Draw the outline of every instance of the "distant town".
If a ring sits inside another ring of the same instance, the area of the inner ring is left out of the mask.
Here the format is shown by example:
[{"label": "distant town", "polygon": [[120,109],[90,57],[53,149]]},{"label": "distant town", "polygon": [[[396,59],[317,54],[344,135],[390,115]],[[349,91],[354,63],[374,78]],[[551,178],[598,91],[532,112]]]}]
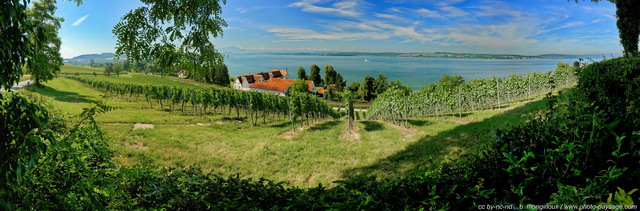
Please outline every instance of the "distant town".
[{"label": "distant town", "polygon": [[299,55],[322,56],[363,56],[386,57],[405,57],[428,58],[445,58],[468,59],[559,59],[572,58],[577,56],[575,55],[553,54],[546,54],[534,56],[526,55],[502,54],[485,54],[463,53],[440,52],[426,53],[407,53],[385,52],[376,53],[368,52],[329,52],[325,53],[313,52],[302,52],[300,53],[274,53],[281,55]]}]

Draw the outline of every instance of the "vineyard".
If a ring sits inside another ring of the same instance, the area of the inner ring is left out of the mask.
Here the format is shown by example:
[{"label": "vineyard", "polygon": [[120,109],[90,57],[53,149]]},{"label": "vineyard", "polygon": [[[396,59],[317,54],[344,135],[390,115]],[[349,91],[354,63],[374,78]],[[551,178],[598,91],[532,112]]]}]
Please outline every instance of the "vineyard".
[{"label": "vineyard", "polygon": [[570,87],[576,83],[577,79],[574,68],[565,63],[558,63],[556,70],[543,73],[532,73],[520,75],[513,74],[503,78],[497,78],[473,79],[465,83],[461,78],[445,80],[438,84],[430,84],[419,91],[408,94],[398,89],[390,89],[379,96],[373,103],[368,112],[370,118],[379,118],[384,120],[396,122],[400,119],[435,116],[454,113],[461,116],[463,112],[470,112],[488,109],[501,108],[501,104],[533,99],[538,96],[560,88]]},{"label": "vineyard", "polygon": [[337,117],[337,113],[329,106],[318,98],[310,94],[302,93],[296,93],[289,97],[259,92],[237,90],[213,87],[207,87],[191,86],[185,83],[175,82],[183,85],[178,86],[152,85],[124,80],[103,80],[90,77],[68,76],[67,78],[75,80],[93,87],[104,92],[133,101],[146,100],[150,107],[159,106],[160,110],[166,107],[172,112],[179,110],[184,114],[189,112],[198,117],[217,112],[232,115],[231,111],[235,109],[236,118],[240,118],[243,112],[254,127],[262,116],[263,123],[267,123],[267,116],[274,120],[279,120],[290,118],[293,123],[299,118],[306,118],[308,125],[310,118],[317,120],[329,117]]}]

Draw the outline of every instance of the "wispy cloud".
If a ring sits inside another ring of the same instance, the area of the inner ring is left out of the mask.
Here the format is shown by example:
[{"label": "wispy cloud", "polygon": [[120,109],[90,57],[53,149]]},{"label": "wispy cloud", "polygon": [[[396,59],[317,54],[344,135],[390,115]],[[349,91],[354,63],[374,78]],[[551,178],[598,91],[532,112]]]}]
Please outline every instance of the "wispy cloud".
[{"label": "wispy cloud", "polygon": [[549,48],[551,43],[571,42],[568,38],[556,31],[571,29],[590,24],[602,22],[608,19],[603,17],[587,20],[576,20],[567,7],[546,8],[538,10],[524,9],[510,1],[498,0],[479,0],[479,2],[465,2],[465,0],[442,1],[430,0],[432,5],[426,5],[422,8],[411,7],[399,5],[405,1],[385,1],[395,4],[388,8],[382,8],[369,12],[363,12],[363,5],[369,5],[363,0],[300,0],[288,6],[301,8],[302,12],[317,13],[330,16],[338,16],[338,19],[318,20],[313,24],[305,26],[269,26],[267,31],[280,39],[273,42],[300,42],[319,39],[347,41],[364,40],[386,40],[398,43],[416,43],[427,44],[431,46],[455,46],[462,49],[468,47],[496,52],[501,52],[537,48]]},{"label": "wispy cloud", "polygon": [[78,19],[73,23],[72,22],[72,26],[78,26],[86,20],[89,16],[90,15],[86,15]]},{"label": "wispy cloud", "polygon": [[445,14],[444,16],[449,17],[453,17],[466,16],[470,14],[466,12],[461,9],[451,6],[446,6],[448,7],[442,7],[440,10]]},{"label": "wispy cloud", "polygon": [[438,18],[443,19],[446,17],[442,16],[438,11],[436,11],[422,8],[420,9],[415,10],[415,13],[419,14],[421,16],[429,18]]},{"label": "wispy cloud", "polygon": [[291,4],[288,6],[295,7],[301,7],[303,11],[307,12],[320,13],[330,15],[346,17],[353,17],[353,18],[361,16],[362,12],[360,7],[361,1],[355,0],[346,0],[338,1],[333,4],[329,6],[321,6],[322,3],[327,2],[322,0],[303,0]]}]

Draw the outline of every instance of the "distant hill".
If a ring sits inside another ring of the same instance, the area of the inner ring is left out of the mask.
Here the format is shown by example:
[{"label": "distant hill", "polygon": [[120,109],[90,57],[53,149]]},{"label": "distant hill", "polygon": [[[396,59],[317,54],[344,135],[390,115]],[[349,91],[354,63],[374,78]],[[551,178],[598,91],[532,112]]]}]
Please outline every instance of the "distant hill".
[{"label": "distant hill", "polygon": [[[101,63],[114,62],[115,54],[116,53],[102,53],[100,54],[89,54],[81,55],[74,57],[70,59],[64,59],[64,62],[68,64],[81,65],[89,65],[92,59],[94,63]],[[126,58],[126,56],[121,56],[121,59]]]},{"label": "distant hill", "polygon": [[102,53],[100,54],[90,54],[80,55],[66,60],[81,60],[86,59],[84,60],[95,59],[112,59],[115,57],[115,53]]}]

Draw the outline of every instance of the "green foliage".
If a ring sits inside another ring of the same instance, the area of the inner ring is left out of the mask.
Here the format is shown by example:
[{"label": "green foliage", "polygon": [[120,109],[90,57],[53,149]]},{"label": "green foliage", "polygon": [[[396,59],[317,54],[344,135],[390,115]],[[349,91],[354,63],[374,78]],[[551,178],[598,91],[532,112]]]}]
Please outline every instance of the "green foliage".
[{"label": "green foliage", "polygon": [[114,27],[113,31],[117,38],[116,55],[125,55],[133,62],[154,61],[157,66],[165,75],[182,64],[188,66],[190,71],[199,72],[203,70],[211,70],[217,65],[222,63],[223,58],[212,43],[210,38],[222,36],[222,27],[228,26],[221,16],[222,11],[221,7],[226,1],[214,0],[196,1],[180,0],[171,2],[150,0],[142,3],[146,5],[127,13],[118,24]]},{"label": "green foliage", "polygon": [[54,78],[56,73],[60,72],[60,66],[63,65],[63,60],[60,54],[60,49],[61,41],[58,35],[58,31],[61,25],[60,24],[64,19],[56,17],[54,15],[56,9],[55,0],[42,0],[37,2],[33,2],[33,7],[27,13],[31,20],[31,22],[35,24],[33,30],[30,30],[29,40],[34,50],[34,55],[29,56],[27,60],[27,69],[34,79],[35,85],[40,86],[42,82],[50,80]]},{"label": "green foliage", "polygon": [[299,79],[297,80],[296,80],[290,85],[286,91],[286,95],[288,96],[294,93],[294,92],[301,93],[308,93],[309,91],[308,84],[305,80]]},{"label": "green foliage", "polygon": [[[443,115],[447,113],[459,113],[487,109],[500,108],[503,103],[511,103],[522,100],[531,99],[536,96],[553,91],[556,87],[561,88],[573,86],[577,80],[577,76],[575,72],[577,68],[571,67],[565,63],[558,63],[556,70],[552,72],[542,73],[531,73],[523,75],[512,74],[504,78],[496,78],[474,79],[466,83],[461,76],[442,75],[440,83],[427,86],[416,92],[410,92],[408,88],[403,88],[408,95],[407,99],[408,105],[408,117],[422,117],[438,115]],[[405,102],[387,102],[397,100],[405,100],[397,97],[387,97],[374,99],[370,113],[370,118],[376,118],[376,115],[388,115],[389,110],[379,109],[385,106],[377,106],[377,104],[399,104]],[[393,86],[401,86],[398,81]]]},{"label": "green foliage", "polygon": [[122,65],[118,64],[116,64],[112,66],[112,71],[119,77],[121,72],[123,71]]},{"label": "green foliage", "polygon": [[617,20],[616,24],[619,31],[620,41],[624,49],[624,56],[632,58],[638,56],[638,45],[640,33],[640,14],[636,11],[640,10],[640,2],[633,0],[615,0],[616,8],[617,8],[616,13]]},{"label": "green foliage", "polygon": [[222,65],[217,65],[215,68],[215,74],[213,79],[211,82],[214,84],[221,85],[219,86],[225,87],[229,87],[230,83],[231,83],[229,79],[230,77],[227,66],[224,64],[220,64]]},{"label": "green foliage", "polygon": [[[0,18],[0,40],[2,40],[0,47],[0,87],[9,90],[20,78],[24,73],[22,68],[28,58],[36,58],[38,52],[32,41],[36,38],[32,37],[37,34],[38,36],[45,35],[45,31],[48,33],[52,31],[45,29],[45,26],[35,22],[27,16],[27,10],[28,0],[11,0],[0,2],[0,8],[3,8]],[[73,0],[79,4],[82,0]],[[38,39],[43,38],[52,38],[50,37],[38,37]],[[57,52],[50,52],[54,54]]]},{"label": "green foliage", "polygon": [[374,83],[374,88],[376,95],[381,94],[385,92],[389,86],[389,85],[387,81],[388,77],[380,73],[377,77]]},{"label": "green foliage", "polygon": [[3,139],[0,151],[2,158],[0,187],[0,206],[4,210],[22,209],[51,210],[68,210],[103,209],[114,206],[121,202],[126,203],[122,193],[113,186],[116,180],[112,176],[111,152],[100,130],[94,120],[93,115],[97,113],[103,113],[114,108],[100,104],[86,110],[79,116],[80,120],[74,127],[68,128],[63,120],[47,111],[41,106],[30,101],[19,95],[8,93],[2,93],[2,107],[0,119],[3,123],[0,127],[1,134],[7,134]]},{"label": "green foliage", "polygon": [[[638,45],[640,33],[640,14],[636,11],[640,10],[640,2],[633,0],[607,0],[616,5],[616,14],[617,20],[616,24],[619,32],[620,41],[622,45],[624,50],[623,52],[625,57],[632,58],[638,56]],[[595,2],[599,2],[602,0],[590,0]],[[574,1],[578,4],[578,0]]]},{"label": "green foliage", "polygon": [[[238,113],[241,106],[249,111],[274,112],[288,112],[288,105],[285,97],[278,95],[260,92],[250,92],[224,88],[194,86],[190,84],[176,82],[182,86],[172,86],[164,85],[160,86],[139,82],[125,82],[124,78],[114,79],[110,80],[98,79],[94,77],[68,77],[109,93],[121,96],[144,96],[148,101],[150,106],[152,106],[152,99],[157,100],[162,105],[163,100],[172,109],[177,105],[181,105],[184,113],[184,105],[187,103],[191,104],[196,113],[200,116],[204,115],[206,109],[210,107],[218,107],[222,106],[237,107]],[[300,112],[305,114],[313,112],[316,118],[322,118],[330,116],[335,116],[335,112],[325,103],[314,97],[306,97],[299,102],[301,108]],[[297,83],[301,86],[292,85],[293,89],[301,93],[308,93],[307,83],[303,81]],[[250,119],[254,126],[258,115],[253,115]],[[295,88],[305,86],[304,92],[300,92],[301,88]],[[163,80],[153,76],[152,79]]]},{"label": "green foliage", "polygon": [[114,73],[113,66],[112,64],[108,64],[106,65],[105,65],[104,69],[104,73],[106,76],[110,76],[113,71]]},{"label": "green foliage", "polygon": [[363,82],[360,86],[358,90],[360,96],[362,96],[362,100],[368,102],[373,99],[375,98],[375,80],[373,77],[369,76],[365,76]]},{"label": "green foliage", "polygon": [[299,67],[298,71],[297,75],[298,73],[298,79],[305,80],[307,80],[306,70],[302,67]]},{"label": "green foliage", "polygon": [[319,87],[323,85],[323,82],[320,73],[320,69],[316,64],[312,64],[310,67],[310,74],[308,78],[308,80],[309,80],[313,81],[316,87]]}]

